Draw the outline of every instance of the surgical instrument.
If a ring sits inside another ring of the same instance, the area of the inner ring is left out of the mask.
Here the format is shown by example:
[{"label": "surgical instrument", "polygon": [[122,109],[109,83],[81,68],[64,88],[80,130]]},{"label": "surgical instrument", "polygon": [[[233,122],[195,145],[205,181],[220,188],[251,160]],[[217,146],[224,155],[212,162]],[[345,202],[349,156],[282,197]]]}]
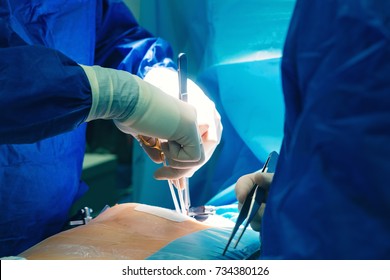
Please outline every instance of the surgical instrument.
[{"label": "surgical instrument", "polygon": [[[187,215],[189,214],[190,202],[189,182],[188,178],[183,178],[176,180],[167,180],[169,186],[175,209],[178,212]],[[187,87],[187,58],[185,53],[180,53],[178,56],[178,68],[179,90],[179,99],[185,102],[189,101],[188,100]],[[138,138],[142,144],[148,147],[158,149],[161,153],[161,158],[164,165],[166,165],[165,158],[161,148],[161,141],[155,137],[154,144],[151,144],[145,136],[139,135]],[[174,185],[176,188],[178,199],[176,196]],[[182,188],[178,187],[181,185],[185,186]]]},{"label": "surgical instrument", "polygon": [[217,208],[213,206],[209,206],[203,205],[205,206],[190,207],[189,210],[188,216],[192,217],[201,222],[206,220],[210,215],[212,215],[216,214],[216,212]]},{"label": "surgical instrument", "polygon": [[[161,141],[157,138],[151,138],[140,135],[137,136],[138,140],[139,138],[140,143],[150,148],[156,149],[160,151],[160,155],[163,165],[166,166],[166,163],[164,154],[162,151],[161,145]],[[167,181],[170,189],[171,195],[174,205],[176,212],[181,213],[183,213],[183,211],[179,205],[175,192],[174,184],[173,180],[168,179]],[[154,139],[154,144],[148,141],[152,140],[150,139]],[[178,192],[179,194],[179,190],[177,188]]]},{"label": "surgical instrument", "polygon": [[[178,67],[179,89],[179,99],[185,102],[188,102],[187,83],[187,58],[185,53],[180,53],[178,56]],[[178,197],[184,197],[184,205],[185,211],[187,215],[189,214],[190,204],[190,199],[189,180],[186,176],[182,180],[183,184],[184,182],[184,187],[182,190],[178,190],[179,192],[181,191],[182,195]]]},{"label": "surgical instrument", "polygon": [[71,219],[68,223],[68,226],[74,227],[75,226],[83,225],[89,223],[92,219],[92,215],[90,214],[94,211],[90,208],[88,207],[84,207],[78,211]]},{"label": "surgical instrument", "polygon": [[[242,224],[246,221],[241,233],[235,244],[234,249],[236,247],[244,233],[246,229],[255,216],[259,209],[261,204],[265,202],[266,191],[260,185],[254,184],[251,190],[248,194],[245,200],[241,209],[235,225],[227,243],[222,254],[224,256],[226,252],[234,237]],[[275,167],[278,155],[276,152],[271,152],[268,157],[260,173],[264,173],[273,172],[273,168],[268,168],[272,163],[272,167]]]}]

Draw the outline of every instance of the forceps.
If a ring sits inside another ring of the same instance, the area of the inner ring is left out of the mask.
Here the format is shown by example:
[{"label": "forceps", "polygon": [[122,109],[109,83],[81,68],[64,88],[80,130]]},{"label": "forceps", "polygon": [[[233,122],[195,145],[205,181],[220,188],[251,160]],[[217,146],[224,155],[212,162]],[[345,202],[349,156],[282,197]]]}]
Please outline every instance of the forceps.
[{"label": "forceps", "polygon": [[[265,200],[265,190],[258,185],[254,184],[251,190],[248,194],[245,200],[241,209],[235,225],[227,243],[222,254],[224,255],[241,225],[246,221],[241,233],[234,246],[235,249],[248,226],[255,216],[259,209],[261,205]],[[276,163],[278,155],[276,152],[271,152],[268,157],[260,173],[266,173],[274,171],[274,167]],[[271,164],[273,168],[269,168]]]}]

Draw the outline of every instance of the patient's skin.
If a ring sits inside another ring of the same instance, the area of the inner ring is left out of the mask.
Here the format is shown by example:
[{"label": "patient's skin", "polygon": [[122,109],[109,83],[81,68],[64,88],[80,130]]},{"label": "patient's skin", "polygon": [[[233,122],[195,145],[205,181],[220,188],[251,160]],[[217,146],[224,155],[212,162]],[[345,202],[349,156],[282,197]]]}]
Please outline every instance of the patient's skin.
[{"label": "patient's skin", "polygon": [[109,259],[113,260],[118,259],[131,259],[135,260],[144,259],[155,253],[169,243],[178,238],[197,231],[209,228],[211,227],[194,220],[187,220],[182,222],[178,222],[147,213],[133,210],[140,204],[128,203],[117,205],[107,210],[87,224],[73,229],[62,232],[47,239],[20,254],[23,258],[32,259]]}]

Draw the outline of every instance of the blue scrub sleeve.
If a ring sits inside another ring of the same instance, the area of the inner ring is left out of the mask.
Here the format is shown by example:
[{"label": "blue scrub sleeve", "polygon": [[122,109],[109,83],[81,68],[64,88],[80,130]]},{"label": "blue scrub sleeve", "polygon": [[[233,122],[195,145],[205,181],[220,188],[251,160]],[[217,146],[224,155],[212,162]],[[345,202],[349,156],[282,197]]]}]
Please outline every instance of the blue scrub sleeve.
[{"label": "blue scrub sleeve", "polygon": [[0,51],[0,96],[1,100],[0,105],[1,116],[0,121],[0,144],[14,143],[30,143],[74,129],[84,122],[89,112],[92,101],[90,84],[82,68],[75,62],[61,53],[45,47],[35,46],[28,46],[4,47],[5,43],[2,41]]},{"label": "blue scrub sleeve", "polygon": [[161,38],[155,37],[148,31],[138,24],[131,12],[123,2],[119,1],[103,1],[103,5],[98,6],[96,25],[97,25],[96,46],[95,59],[94,64],[117,69],[124,70],[143,78],[151,67],[166,67],[176,69],[176,65],[173,61],[173,52],[169,43]]}]

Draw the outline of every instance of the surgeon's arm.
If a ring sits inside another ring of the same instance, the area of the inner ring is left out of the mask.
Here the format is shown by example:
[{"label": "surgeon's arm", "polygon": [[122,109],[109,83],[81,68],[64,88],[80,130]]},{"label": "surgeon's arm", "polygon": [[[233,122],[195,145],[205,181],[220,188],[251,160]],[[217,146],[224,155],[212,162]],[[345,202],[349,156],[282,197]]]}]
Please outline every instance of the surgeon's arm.
[{"label": "surgeon's arm", "polygon": [[0,48],[0,76],[1,82],[0,95],[2,100],[0,107],[2,114],[0,121],[0,144],[29,143],[72,130],[84,122],[96,119],[112,119],[121,130],[127,133],[140,134],[167,140],[163,147],[164,153],[170,165],[169,171],[156,171],[158,179],[163,179],[167,176],[174,178],[180,178],[188,175],[204,163],[205,157],[196,121],[196,111],[194,107],[166,94],[159,89],[145,82],[128,72],[98,67],[81,66],[57,51],[42,47],[34,46],[22,46],[18,47]]},{"label": "surgeon's arm", "polygon": [[173,52],[169,43],[163,39],[155,36],[138,24],[138,23],[123,1],[102,0],[102,5],[98,6],[96,23],[97,31],[95,58],[95,64],[106,67],[124,70],[143,78],[150,69],[154,67],[164,67],[176,69],[176,66],[173,60]]},{"label": "surgeon's arm", "polygon": [[84,122],[90,110],[92,102],[92,96],[89,82],[82,68],[75,62],[59,52],[45,47],[22,45],[21,46],[0,48],[0,110],[1,114],[0,123],[0,144],[13,144],[30,143],[75,129]]},{"label": "surgeon's arm", "polygon": [[[235,191],[237,199],[239,203],[238,206],[240,210],[248,194],[252,188],[254,184],[258,185],[262,188],[266,190],[266,196],[268,196],[269,189],[274,175],[273,173],[254,172],[243,176],[239,178],[235,186]],[[261,223],[264,212],[266,205],[265,203],[262,203],[258,212],[250,224],[252,228],[257,231],[261,231]]]},{"label": "surgeon's arm", "polygon": [[197,125],[196,109],[191,105],[167,94],[160,89],[142,80],[137,76],[124,71],[110,69],[97,66],[82,66],[91,84],[93,100],[91,109],[88,116],[87,121],[98,119],[113,119],[117,127],[124,132],[133,135],[143,135],[165,140],[162,144],[162,150],[168,166],[162,167],[155,172],[155,179],[177,179],[183,177],[190,177],[205,161],[204,149]]}]

